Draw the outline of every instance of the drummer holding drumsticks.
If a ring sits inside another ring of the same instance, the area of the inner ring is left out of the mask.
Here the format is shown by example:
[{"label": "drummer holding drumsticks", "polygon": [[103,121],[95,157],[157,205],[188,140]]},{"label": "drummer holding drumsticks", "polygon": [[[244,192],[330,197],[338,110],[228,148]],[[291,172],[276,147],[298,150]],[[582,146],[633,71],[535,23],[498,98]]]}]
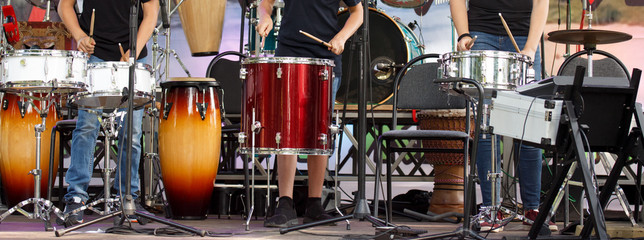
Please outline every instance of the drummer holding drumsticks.
[{"label": "drummer holding drumsticks", "polygon": [[[349,9],[350,15],[342,30],[337,25],[337,14],[340,4],[340,0],[284,0],[285,4],[282,22],[278,37],[278,42],[275,57],[301,57],[331,59],[335,61],[332,102],[333,103],[340,84],[341,74],[341,56],[345,43],[362,24],[363,14],[363,8],[359,0],[343,0]],[[294,179],[297,161],[297,155],[277,155],[278,173],[279,200],[274,215],[266,220],[264,225],[268,227],[287,227],[299,224],[292,199]],[[331,218],[323,209],[321,203],[321,196],[328,156],[324,155],[309,155],[307,163],[309,176],[308,197],[304,219],[305,223]],[[265,38],[273,27],[271,16],[275,0],[263,0],[258,7],[259,19],[256,31]],[[308,33],[324,41],[328,41],[328,46],[311,39],[299,31]]]},{"label": "drummer holding drumsticks", "polygon": [[[541,70],[539,48],[538,43],[544,29],[548,11],[548,0],[469,0],[469,11],[464,0],[450,0],[451,14],[456,30],[459,35],[457,49],[461,51],[470,50],[483,50],[516,51],[521,48],[519,52],[534,59],[535,80],[541,80]],[[534,147],[521,145],[519,153],[518,170],[522,203],[526,219],[535,220],[540,201],[542,158],[542,150]],[[482,218],[480,222],[481,231],[500,231],[504,228],[499,224],[503,216],[498,212],[491,213],[489,210],[499,206],[491,206],[491,183],[486,177],[491,168],[491,142],[490,137],[481,135],[476,160],[481,187],[481,194],[483,199]],[[498,147],[495,154],[497,162],[496,167],[500,166],[500,155]],[[557,226],[550,221],[549,226],[550,230],[557,231]],[[475,35],[479,39],[472,45],[470,44]],[[516,48],[513,42],[512,35],[516,36]],[[504,17],[508,20],[504,30]],[[497,190],[500,189],[500,182],[497,182]],[[497,191],[496,197],[498,202],[499,195]],[[530,223],[524,222],[528,227]],[[499,168],[494,172],[500,172]]]},{"label": "drummer holding drumsticks", "polygon": [[[119,50],[119,43],[129,47],[129,24],[130,0],[84,0],[80,17],[78,19],[74,7],[76,0],[61,0],[58,7],[58,11],[65,25],[78,44],[78,50],[92,54],[88,62],[119,61],[128,61],[129,51],[123,55]],[[91,178],[95,147],[100,127],[99,120],[102,109],[89,110],[79,108],[76,128],[73,132],[71,150],[71,162],[65,180],[69,184],[68,191],[64,198],[66,205],[63,213],[68,213],[84,205],[89,198],[87,190]],[[127,171],[131,171],[131,180],[115,181],[115,188],[118,193],[125,190],[127,184],[131,184],[132,195],[135,199],[137,211],[143,211],[136,193],[139,189],[139,178],[138,171],[140,159],[143,109],[133,111],[132,169],[123,169],[126,165],[125,142],[125,126],[121,127],[119,135],[119,148],[122,152],[117,173],[115,179],[126,175]],[[151,36],[157,21],[159,6],[158,0],[141,0],[137,38],[137,61],[142,62],[147,55],[146,43]],[[83,211],[65,218],[65,224],[69,226],[83,221]],[[139,223],[144,225],[143,219]]]}]

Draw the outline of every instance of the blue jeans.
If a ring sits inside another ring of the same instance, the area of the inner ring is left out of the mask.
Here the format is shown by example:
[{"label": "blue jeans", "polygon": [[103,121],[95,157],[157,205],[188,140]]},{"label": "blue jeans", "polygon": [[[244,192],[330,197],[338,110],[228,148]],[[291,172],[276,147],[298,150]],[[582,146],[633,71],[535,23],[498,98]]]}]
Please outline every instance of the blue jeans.
[{"label": "blue jeans", "polygon": [[[68,191],[64,198],[67,201],[71,201],[73,197],[79,197],[86,203],[89,197],[87,191],[90,182],[93,169],[94,154],[97,140],[100,128],[99,120],[102,109],[93,109],[90,112],[85,109],[79,109],[77,121],[75,130],[73,131],[71,149],[71,162],[65,177],[68,187]],[[118,134],[118,146],[121,153],[115,176],[115,183],[114,187],[118,195],[120,189],[124,195],[127,184],[131,184],[131,191],[133,198],[138,198],[137,191],[139,191],[139,176],[138,172],[141,152],[141,142],[143,109],[133,111],[132,146],[131,177],[130,181],[120,180],[120,176],[125,177],[127,173],[125,168],[127,159],[126,136],[127,122],[119,123],[121,127]],[[103,60],[92,55],[88,62],[102,62]],[[145,62],[145,57],[136,61],[139,62]],[[120,109],[117,111],[127,111],[127,109]],[[127,119],[126,115],[123,119]]]},{"label": "blue jeans", "polygon": [[341,77],[339,76],[335,76],[333,79],[332,87],[332,91],[331,102],[330,101],[331,106],[334,106],[336,97],[336,95],[340,87],[341,79]]},{"label": "blue jeans", "polygon": [[[538,209],[540,200],[542,160],[542,149],[524,145],[519,148],[518,144],[513,144],[514,148],[512,152],[515,153],[519,150],[519,158],[517,169],[519,180],[521,197],[524,209],[528,210],[533,209]],[[492,206],[491,189],[491,183],[487,178],[488,172],[491,171],[491,139],[490,135],[480,134],[476,163],[481,186],[481,192],[484,206]],[[478,36],[477,42],[473,45],[472,50],[494,50],[515,52],[515,48],[508,36],[499,36],[491,34],[479,32],[471,32],[471,36]],[[535,55],[535,80],[541,79],[540,70],[540,56],[538,48]],[[500,136],[497,137],[496,154],[495,152],[497,167],[496,172],[500,172],[501,161],[500,154]],[[515,36],[515,40],[520,48],[524,46],[527,39],[527,36]],[[497,181],[497,203],[500,204],[500,178]],[[485,101],[488,105],[490,101]]]}]

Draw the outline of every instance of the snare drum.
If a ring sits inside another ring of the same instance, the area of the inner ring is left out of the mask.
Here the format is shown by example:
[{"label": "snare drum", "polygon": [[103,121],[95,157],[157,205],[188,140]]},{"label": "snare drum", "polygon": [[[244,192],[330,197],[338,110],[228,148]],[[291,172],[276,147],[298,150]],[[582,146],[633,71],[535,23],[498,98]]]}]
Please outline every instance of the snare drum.
[{"label": "snare drum", "polygon": [[240,77],[244,82],[242,124],[242,143],[240,143],[240,152],[244,154],[251,153],[254,138],[255,152],[259,154],[298,154],[327,155],[331,154],[330,143],[330,130],[332,106],[330,102],[334,64],[332,60],[311,58],[281,57],[261,57],[259,58],[248,58],[243,61]]},{"label": "snare drum", "polygon": [[[530,57],[519,53],[501,51],[481,50],[465,51],[448,53],[443,55],[439,61],[441,64],[439,71],[439,77],[448,77],[467,78],[475,80],[479,82],[485,90],[487,96],[492,92],[488,90],[514,90],[518,86],[530,81],[530,78],[534,78],[534,72],[530,77],[529,71],[532,61]],[[477,96],[476,87],[466,84],[458,87],[462,88],[468,93]],[[455,86],[451,85],[447,88],[452,88]]]},{"label": "snare drum", "polygon": [[23,91],[32,92],[45,92],[65,93],[83,91],[85,87],[86,71],[88,58],[88,54],[78,51],[48,50],[34,49],[27,50],[17,50],[9,51],[2,55],[0,74],[2,81],[2,88],[7,91],[12,91],[19,92]]},{"label": "snare drum", "polygon": [[[123,108],[127,106],[127,98],[123,98],[125,90],[129,85],[129,64],[125,62],[108,61],[104,62],[90,63],[88,67],[87,92],[79,93],[72,97],[71,102],[78,106],[89,108],[102,108],[106,109]],[[153,99],[152,91],[155,86],[154,76],[150,65],[141,63],[137,63],[135,73],[134,94],[135,92],[134,103],[135,107],[145,105]]]}]

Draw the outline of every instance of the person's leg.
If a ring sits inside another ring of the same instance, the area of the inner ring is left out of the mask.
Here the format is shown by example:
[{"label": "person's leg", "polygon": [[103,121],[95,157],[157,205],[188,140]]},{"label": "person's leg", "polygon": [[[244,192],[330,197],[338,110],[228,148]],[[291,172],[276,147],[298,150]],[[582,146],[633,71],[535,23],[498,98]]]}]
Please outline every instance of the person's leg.
[{"label": "person's leg", "polygon": [[276,156],[278,167],[278,188],[280,197],[273,216],[267,219],[264,223],[264,227],[288,227],[298,224],[297,215],[295,211],[292,197],[296,166],[297,166],[297,155],[278,155]]},{"label": "person's leg", "polygon": [[[65,180],[68,184],[67,194],[63,197],[66,204],[64,212],[68,213],[79,207],[83,206],[89,198],[87,191],[93,169],[94,151],[100,125],[98,121],[98,115],[79,108],[76,126],[73,132],[71,147],[71,156],[70,165],[65,176]],[[82,222],[83,216],[82,211],[71,217],[67,219],[72,221],[68,224]]]},{"label": "person's leg", "polygon": [[[118,195],[125,194],[127,185],[130,184],[132,196],[135,200],[138,196],[139,186],[139,175],[138,171],[139,167],[141,150],[141,144],[140,140],[142,133],[142,123],[143,109],[133,111],[132,145],[132,156],[130,172],[131,176],[130,180],[125,179],[127,172],[126,168],[127,164],[127,115],[123,117],[121,127],[118,136],[119,136],[118,147],[120,154],[119,162],[115,177],[116,182],[114,187]],[[119,111],[125,111],[124,109]]]},{"label": "person's leg", "polygon": [[332,218],[332,216],[326,213],[321,202],[321,197],[329,155],[310,155],[307,160],[308,174],[308,196],[305,214],[304,215],[304,223],[313,222]]},{"label": "person's leg", "polygon": [[[520,159],[518,167],[518,172],[520,188],[520,192],[524,209],[538,209],[540,201],[541,182],[542,160],[542,149],[525,145],[521,145],[520,154]],[[518,147],[518,144],[514,145]]]}]

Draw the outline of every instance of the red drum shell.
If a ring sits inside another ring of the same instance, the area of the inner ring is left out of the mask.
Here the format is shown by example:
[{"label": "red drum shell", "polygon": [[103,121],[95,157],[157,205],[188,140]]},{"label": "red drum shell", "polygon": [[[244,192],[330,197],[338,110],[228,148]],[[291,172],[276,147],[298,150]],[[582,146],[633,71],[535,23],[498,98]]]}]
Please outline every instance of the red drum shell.
[{"label": "red drum shell", "polygon": [[[240,153],[250,153],[253,145],[253,123],[258,121],[261,125],[261,129],[255,137],[256,154],[298,154],[327,155],[331,154],[329,127],[331,123],[332,106],[330,102],[331,92],[331,81],[333,81],[333,61],[324,59],[285,57],[273,58],[247,58],[242,64],[242,75],[246,73],[244,85],[244,108],[242,118],[242,131],[248,138],[241,144]],[[256,116],[253,122],[253,110]]]},{"label": "red drum shell", "polygon": [[[173,219],[205,219],[211,198],[214,183],[217,173],[220,156],[221,132],[221,117],[217,92],[211,82],[192,82],[188,79],[187,81],[173,81],[163,83],[163,99],[160,113],[159,134],[159,154],[167,199],[171,207]],[[207,103],[203,120],[196,103]],[[200,86],[201,90],[196,86]]]},{"label": "red drum shell", "polygon": [[[10,93],[5,93],[2,102],[2,108],[0,108],[0,174],[2,177],[2,182],[8,206],[13,206],[24,200],[34,197],[34,176],[28,173],[36,168],[36,149],[35,126],[43,122],[36,110],[25,99]],[[41,198],[47,195],[47,185],[49,174],[49,168],[50,144],[52,128],[59,119],[56,111],[56,107],[53,105],[49,107],[45,123],[46,129],[41,135],[41,155],[40,166],[41,170],[40,189]],[[54,174],[58,170],[59,154],[58,148],[56,147],[54,157],[53,170]],[[23,101],[25,108],[25,114],[24,118],[21,116],[18,101]],[[33,93],[33,97],[44,97],[45,94]],[[39,107],[41,101],[33,100],[34,104]],[[56,146],[60,145],[58,136],[56,139]],[[60,96],[55,96],[53,101],[58,101]]]}]

